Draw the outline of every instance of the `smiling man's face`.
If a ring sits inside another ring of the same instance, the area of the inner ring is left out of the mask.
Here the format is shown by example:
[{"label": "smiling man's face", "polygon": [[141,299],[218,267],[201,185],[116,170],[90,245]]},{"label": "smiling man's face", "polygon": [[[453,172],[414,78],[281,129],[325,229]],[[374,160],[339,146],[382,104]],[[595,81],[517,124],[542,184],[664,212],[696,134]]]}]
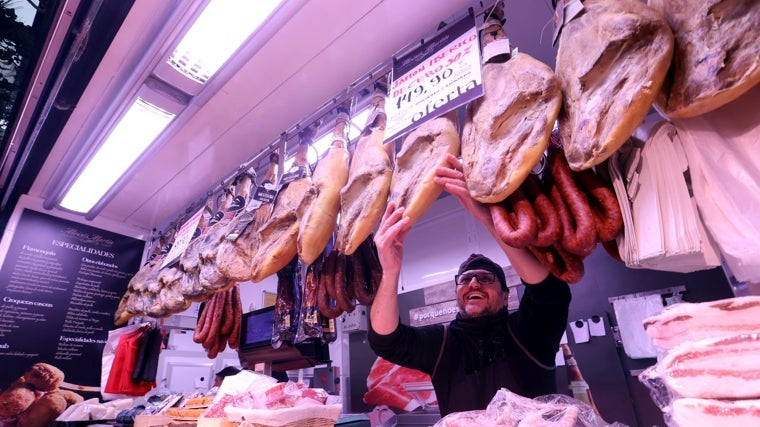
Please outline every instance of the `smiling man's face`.
[{"label": "smiling man's face", "polygon": [[[500,282],[497,279],[493,278],[493,274],[486,270],[468,270],[459,275],[459,279],[456,286],[457,300],[459,311],[462,317],[467,318],[494,314],[507,304],[508,294],[502,290]],[[486,277],[495,279],[493,280],[483,280],[491,283],[481,283],[478,277]]]}]

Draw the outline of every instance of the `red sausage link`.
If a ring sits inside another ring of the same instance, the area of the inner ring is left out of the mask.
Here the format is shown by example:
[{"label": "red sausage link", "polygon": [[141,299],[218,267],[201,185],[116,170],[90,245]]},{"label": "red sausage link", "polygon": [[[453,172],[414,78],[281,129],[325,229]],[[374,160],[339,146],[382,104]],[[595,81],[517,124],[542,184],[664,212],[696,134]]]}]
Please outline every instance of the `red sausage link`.
[{"label": "red sausage link", "polygon": [[588,169],[574,173],[584,191],[589,195],[599,242],[605,242],[610,241],[616,238],[623,230],[623,219],[621,210],[616,196],[613,190],[606,186],[593,170]]},{"label": "red sausage link", "polygon": [[[577,255],[584,257],[593,252],[597,242],[596,225],[590,205],[583,191],[578,188],[563,153],[560,149],[551,149],[548,156],[551,169],[551,173],[562,200],[569,211],[572,223],[568,224],[565,219],[562,224],[563,231],[561,241],[563,247],[568,251]],[[561,209],[557,201],[552,199],[556,209]]]},{"label": "red sausage link", "polygon": [[355,308],[355,306],[349,295],[349,292],[347,288],[346,273],[346,254],[338,254],[335,266],[335,279],[334,284],[336,296],[336,302],[341,309],[346,312],[352,312]]},{"label": "red sausage link", "polygon": [[365,253],[368,246],[367,240],[365,240],[359,247],[355,253],[347,257],[351,267],[350,269],[352,273],[350,279],[354,291],[354,295],[358,302],[363,305],[371,305],[374,299],[374,292],[370,289],[371,285],[368,279],[368,275],[366,269],[366,264],[364,260]]},{"label": "red sausage link", "polygon": [[538,223],[535,212],[530,203],[525,197],[521,190],[517,189],[503,202],[489,205],[494,226],[500,239],[506,244],[512,247],[518,248],[522,248],[534,242],[538,231]]},{"label": "red sausage link", "polygon": [[545,192],[540,182],[539,178],[531,174],[526,179],[521,187],[536,212],[538,220],[538,230],[534,244],[536,246],[549,246],[559,241],[562,231],[562,226],[557,212],[549,197]]},{"label": "red sausage link", "polygon": [[323,270],[318,284],[317,301],[319,312],[325,317],[329,319],[337,318],[343,311],[339,306],[332,307],[330,301],[331,297],[328,291],[332,285],[330,282],[334,281],[335,267],[335,261],[337,258],[337,251],[333,251],[327,256],[323,265]]}]

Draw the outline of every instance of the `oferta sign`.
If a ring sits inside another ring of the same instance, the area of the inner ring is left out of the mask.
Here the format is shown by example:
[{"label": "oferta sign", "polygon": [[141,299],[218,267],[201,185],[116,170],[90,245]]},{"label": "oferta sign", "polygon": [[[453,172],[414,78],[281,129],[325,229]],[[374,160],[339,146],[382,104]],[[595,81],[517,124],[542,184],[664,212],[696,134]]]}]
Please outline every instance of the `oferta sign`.
[{"label": "oferta sign", "polygon": [[386,141],[392,141],[397,137],[413,130],[426,121],[442,115],[483,95],[479,42],[474,17],[468,16],[404,56],[394,59],[389,95],[389,102],[385,104],[388,118],[385,131]]}]

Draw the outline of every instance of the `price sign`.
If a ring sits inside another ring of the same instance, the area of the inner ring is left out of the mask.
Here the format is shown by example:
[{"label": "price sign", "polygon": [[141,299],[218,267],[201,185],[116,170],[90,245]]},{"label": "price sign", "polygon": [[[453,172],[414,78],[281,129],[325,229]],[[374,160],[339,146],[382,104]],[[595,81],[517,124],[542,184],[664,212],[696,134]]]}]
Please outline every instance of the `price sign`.
[{"label": "price sign", "polygon": [[169,251],[162,261],[162,268],[175,262],[185,250],[193,238],[197,237],[196,234],[201,217],[205,208],[202,208],[198,211],[183,224],[177,232],[174,242]]},{"label": "price sign", "polygon": [[385,132],[386,140],[390,140],[419,126],[426,121],[437,117],[483,95],[479,43],[474,17],[468,16],[403,57],[394,59],[390,89],[390,101],[386,106],[388,120]]}]

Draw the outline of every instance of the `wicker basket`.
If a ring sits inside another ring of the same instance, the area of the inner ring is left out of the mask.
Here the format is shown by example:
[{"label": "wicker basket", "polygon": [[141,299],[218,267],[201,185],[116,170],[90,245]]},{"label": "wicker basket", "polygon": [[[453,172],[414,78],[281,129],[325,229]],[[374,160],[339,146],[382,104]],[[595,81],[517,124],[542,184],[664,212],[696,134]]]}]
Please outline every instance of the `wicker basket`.
[{"label": "wicker basket", "polygon": [[259,409],[240,408],[231,406],[225,407],[225,412],[230,420],[237,421],[241,423],[239,427],[332,427],[342,412],[342,405],[336,404],[334,405],[317,405],[267,410]]},{"label": "wicker basket", "polygon": [[[276,427],[334,427],[336,420],[321,418],[310,418],[279,425]],[[274,427],[268,424],[250,423],[245,421],[240,424],[241,427]]]}]

